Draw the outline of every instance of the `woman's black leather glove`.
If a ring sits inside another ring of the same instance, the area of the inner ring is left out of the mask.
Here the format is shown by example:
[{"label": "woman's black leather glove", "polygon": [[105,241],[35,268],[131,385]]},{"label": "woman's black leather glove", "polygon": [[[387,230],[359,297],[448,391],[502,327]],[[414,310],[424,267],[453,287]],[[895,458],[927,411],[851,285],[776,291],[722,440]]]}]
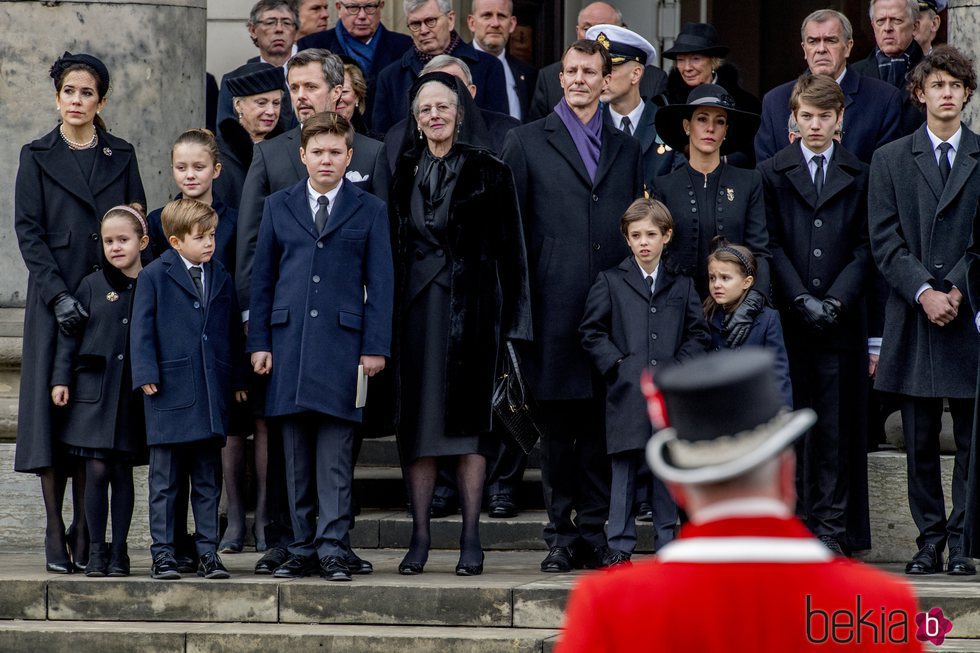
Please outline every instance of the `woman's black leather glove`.
[{"label": "woman's black leather glove", "polygon": [[52,306],[60,331],[67,336],[74,336],[79,330],[89,316],[83,307],[77,299],[67,292],[62,292],[53,299]]},{"label": "woman's black leather glove", "polygon": [[733,349],[739,347],[744,343],[748,336],[752,325],[764,307],[766,302],[765,297],[758,290],[749,290],[742,302],[733,312],[726,317],[723,323],[722,334],[725,338],[726,346]]}]

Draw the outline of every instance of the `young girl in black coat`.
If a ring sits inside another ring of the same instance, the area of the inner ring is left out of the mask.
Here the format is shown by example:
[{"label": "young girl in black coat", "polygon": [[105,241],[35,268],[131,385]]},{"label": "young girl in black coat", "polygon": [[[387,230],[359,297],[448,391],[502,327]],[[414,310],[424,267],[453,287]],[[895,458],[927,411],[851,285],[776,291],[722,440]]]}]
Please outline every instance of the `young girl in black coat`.
[{"label": "young girl in black coat", "polygon": [[[128,576],[130,567],[126,543],[134,506],[133,465],[145,463],[146,442],[142,397],[132,389],[129,355],[129,325],[137,275],[142,270],[141,253],[148,245],[147,227],[141,206],[135,205],[113,207],[103,217],[100,230],[104,253],[109,265],[84,277],[75,296],[90,316],[84,328],[76,337],[59,335],[52,378],[51,399],[56,406],[68,408],[60,439],[69,452],[85,460],[86,473],[85,514],[89,526],[90,550],[86,576]],[[111,484],[112,548],[106,543],[106,528],[110,509],[109,490]]]},{"label": "young girl in black coat", "polygon": [[[755,279],[756,261],[754,256],[747,248],[740,245],[731,245],[721,237],[716,237],[712,242],[713,250],[707,259],[709,296],[703,302],[705,316],[711,329],[713,349],[717,350],[727,348],[723,327],[725,319],[736,310],[753,286]],[[755,346],[771,349],[776,356],[775,369],[785,407],[793,407],[792,389],[789,373],[788,361],[778,311],[765,305],[749,327],[749,332],[742,346]]]}]

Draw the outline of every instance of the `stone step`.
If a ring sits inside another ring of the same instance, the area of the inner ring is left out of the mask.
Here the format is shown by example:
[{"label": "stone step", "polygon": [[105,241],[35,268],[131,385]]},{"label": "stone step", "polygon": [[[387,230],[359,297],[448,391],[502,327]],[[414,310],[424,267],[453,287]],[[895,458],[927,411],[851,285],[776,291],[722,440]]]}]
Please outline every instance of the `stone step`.
[{"label": "stone step", "polygon": [[329,651],[333,653],[388,653],[396,650],[402,653],[496,653],[503,651],[518,653],[551,653],[559,631],[553,629],[393,626],[266,624],[249,624],[233,623],[211,624],[140,622],[63,622],[13,622],[0,624],[0,649],[8,653],[36,653],[40,651],[70,650],[74,653],[219,653],[266,653],[270,651]]}]

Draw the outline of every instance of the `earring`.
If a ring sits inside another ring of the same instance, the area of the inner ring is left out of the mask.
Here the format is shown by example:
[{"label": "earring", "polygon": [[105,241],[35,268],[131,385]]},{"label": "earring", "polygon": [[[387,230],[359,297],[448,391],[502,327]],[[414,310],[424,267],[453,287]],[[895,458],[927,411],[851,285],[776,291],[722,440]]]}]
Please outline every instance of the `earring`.
[{"label": "earring", "polygon": [[243,117],[243,113],[239,112],[238,114],[238,118],[240,121]]},{"label": "earring", "polygon": [[685,135],[690,135],[690,131],[689,130],[685,130]]}]

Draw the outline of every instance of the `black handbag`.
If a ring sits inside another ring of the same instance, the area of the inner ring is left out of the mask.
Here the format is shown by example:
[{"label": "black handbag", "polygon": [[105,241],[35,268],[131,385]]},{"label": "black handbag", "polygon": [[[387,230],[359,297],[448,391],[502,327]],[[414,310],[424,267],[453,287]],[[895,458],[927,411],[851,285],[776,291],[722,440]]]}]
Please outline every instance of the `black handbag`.
[{"label": "black handbag", "polygon": [[497,421],[525,453],[530,453],[538,439],[543,436],[543,430],[535,418],[535,408],[524,378],[521,372],[518,358],[512,343],[506,340],[506,350],[503,357],[501,373],[496,380],[492,400],[492,409]]}]

